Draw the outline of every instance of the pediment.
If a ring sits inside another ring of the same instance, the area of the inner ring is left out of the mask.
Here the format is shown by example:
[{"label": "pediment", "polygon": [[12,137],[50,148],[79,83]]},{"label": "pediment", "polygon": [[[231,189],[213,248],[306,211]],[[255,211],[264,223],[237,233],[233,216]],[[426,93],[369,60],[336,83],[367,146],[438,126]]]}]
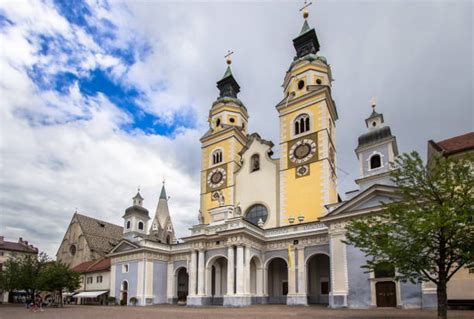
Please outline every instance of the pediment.
[{"label": "pediment", "polygon": [[115,246],[113,250],[109,253],[115,253],[124,252],[132,250],[139,248],[140,247],[126,240],[122,240],[119,244]]},{"label": "pediment", "polygon": [[397,188],[393,186],[383,185],[374,185],[355,196],[338,207],[331,212],[328,216],[334,217],[353,213],[357,212],[361,212],[379,209],[383,203],[387,203],[399,200],[400,198],[396,191]]}]

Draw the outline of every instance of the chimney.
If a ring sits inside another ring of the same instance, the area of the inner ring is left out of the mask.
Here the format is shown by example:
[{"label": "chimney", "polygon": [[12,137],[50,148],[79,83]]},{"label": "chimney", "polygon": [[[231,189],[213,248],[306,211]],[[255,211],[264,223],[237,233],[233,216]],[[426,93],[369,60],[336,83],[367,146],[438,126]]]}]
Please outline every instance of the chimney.
[{"label": "chimney", "polygon": [[23,243],[23,241],[22,237],[19,237],[19,241],[17,242],[22,243]]},{"label": "chimney", "polygon": [[3,244],[4,240],[4,236],[0,236],[0,244]]},{"label": "chimney", "polygon": [[28,245],[28,241],[24,241],[24,243],[27,247]]}]

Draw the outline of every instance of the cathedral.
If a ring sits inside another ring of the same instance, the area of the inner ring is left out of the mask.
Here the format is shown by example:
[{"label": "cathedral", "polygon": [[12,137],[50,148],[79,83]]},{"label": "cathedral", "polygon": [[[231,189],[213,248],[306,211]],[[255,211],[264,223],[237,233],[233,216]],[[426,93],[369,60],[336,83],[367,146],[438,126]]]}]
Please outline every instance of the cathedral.
[{"label": "cathedral", "polygon": [[280,121],[278,146],[280,158],[273,157],[274,143],[248,131],[249,108],[238,97],[240,87],[232,72],[230,56],[223,76],[217,83],[219,95],[209,108],[209,130],[201,137],[200,210],[197,216],[197,224],[190,229],[190,234],[178,242],[175,237],[164,184],[161,192],[155,217],[151,219],[139,191],[133,199],[132,206],[124,211],[122,240],[106,255],[111,259],[110,294],[117,302],[130,303],[130,298],[135,297],[138,305],[147,305],[184,302],[189,306],[219,305],[237,307],[259,304],[282,304],[293,305],[326,304],[333,308],[345,307],[360,308],[396,306],[407,308],[433,307],[436,303],[436,291],[426,285],[401,282],[395,279],[395,271],[385,269],[368,273],[360,267],[365,263],[365,255],[356,248],[345,244],[345,224],[352,218],[380,210],[380,202],[396,200],[395,189],[389,178],[390,164],[398,153],[396,138],[385,123],[384,117],[373,108],[365,122],[367,132],[359,137],[355,152],[360,165],[360,176],[356,181],[358,189],[346,194],[344,201],[338,196],[336,162],[336,125],[338,113],[332,94],[332,72],[326,58],[318,54],[320,45],[316,32],[307,21],[308,13],[304,11],[304,22],[300,32],[293,40],[295,55],[284,77],[282,97],[276,108]]}]

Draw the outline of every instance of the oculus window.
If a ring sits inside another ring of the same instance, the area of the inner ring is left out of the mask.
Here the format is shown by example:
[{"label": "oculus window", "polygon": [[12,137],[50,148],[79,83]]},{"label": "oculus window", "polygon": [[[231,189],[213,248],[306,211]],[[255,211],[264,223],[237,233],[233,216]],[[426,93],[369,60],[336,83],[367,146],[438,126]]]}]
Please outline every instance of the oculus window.
[{"label": "oculus window", "polygon": [[268,213],[267,209],[264,205],[258,204],[251,206],[248,210],[245,216],[245,219],[249,222],[253,224],[258,226],[258,223],[260,219],[265,223],[268,217]]}]

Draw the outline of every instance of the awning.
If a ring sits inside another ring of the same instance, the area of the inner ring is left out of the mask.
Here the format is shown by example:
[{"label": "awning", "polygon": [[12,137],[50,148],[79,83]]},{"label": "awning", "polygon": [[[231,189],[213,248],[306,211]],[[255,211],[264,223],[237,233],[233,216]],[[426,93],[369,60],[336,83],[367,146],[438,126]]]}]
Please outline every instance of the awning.
[{"label": "awning", "polygon": [[85,291],[74,295],[72,298],[95,298],[99,296],[108,292],[109,291]]}]

